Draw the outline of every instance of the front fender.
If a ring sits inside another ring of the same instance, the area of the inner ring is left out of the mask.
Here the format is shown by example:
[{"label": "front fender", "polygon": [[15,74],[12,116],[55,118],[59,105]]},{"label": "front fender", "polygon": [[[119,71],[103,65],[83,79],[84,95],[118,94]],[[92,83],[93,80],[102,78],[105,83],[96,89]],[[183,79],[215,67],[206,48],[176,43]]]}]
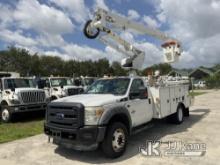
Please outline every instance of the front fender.
[{"label": "front fender", "polygon": [[129,122],[129,127],[131,130],[132,126],[132,123],[130,114],[127,108],[123,106],[113,106],[115,107],[110,107],[110,108],[105,110],[102,115],[98,123],[100,125],[107,125],[112,118],[117,115],[125,115],[127,118]]},{"label": "front fender", "polygon": [[2,100],[1,103],[1,105],[5,104],[10,106],[12,104],[7,100]]}]

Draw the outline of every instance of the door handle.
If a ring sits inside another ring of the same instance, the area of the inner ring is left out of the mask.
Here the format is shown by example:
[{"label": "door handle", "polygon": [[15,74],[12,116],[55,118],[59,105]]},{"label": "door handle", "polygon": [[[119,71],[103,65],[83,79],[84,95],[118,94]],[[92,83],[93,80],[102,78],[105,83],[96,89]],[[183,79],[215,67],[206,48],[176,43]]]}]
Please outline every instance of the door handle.
[{"label": "door handle", "polygon": [[136,112],[137,111],[133,110],[131,112],[132,114]]}]

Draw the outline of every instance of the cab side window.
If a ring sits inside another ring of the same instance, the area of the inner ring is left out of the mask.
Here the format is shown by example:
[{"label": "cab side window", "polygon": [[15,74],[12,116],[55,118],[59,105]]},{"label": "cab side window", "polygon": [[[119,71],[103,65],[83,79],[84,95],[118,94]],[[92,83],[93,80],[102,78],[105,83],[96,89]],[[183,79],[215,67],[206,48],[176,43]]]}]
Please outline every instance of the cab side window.
[{"label": "cab side window", "polygon": [[146,92],[148,91],[144,91],[146,88],[144,85],[143,81],[140,79],[136,79],[134,80],[133,81],[131,85],[130,92],[130,99],[134,99],[141,98],[139,99],[143,98],[143,96],[144,92],[148,93]]},{"label": "cab side window", "polygon": [[0,78],[0,90],[4,90],[2,88],[2,80]]},{"label": "cab side window", "polygon": [[47,88],[50,88],[50,84],[49,79],[46,79],[46,80],[45,84]]}]

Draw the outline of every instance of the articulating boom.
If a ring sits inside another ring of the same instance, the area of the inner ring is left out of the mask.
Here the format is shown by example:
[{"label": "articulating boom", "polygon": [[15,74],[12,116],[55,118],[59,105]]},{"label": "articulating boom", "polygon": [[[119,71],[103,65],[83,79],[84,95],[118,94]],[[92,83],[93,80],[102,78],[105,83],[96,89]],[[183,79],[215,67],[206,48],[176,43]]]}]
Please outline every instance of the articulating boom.
[{"label": "articulating boom", "polygon": [[162,46],[164,53],[164,58],[165,62],[169,63],[173,62],[178,61],[179,57],[181,53],[180,45],[178,41],[169,37],[165,34],[158,30],[143,26],[144,25],[129,20],[129,19],[107,11],[100,8],[95,12],[95,16],[93,20],[90,20],[85,24],[84,31],[85,36],[91,39],[94,39],[102,32],[106,33],[99,37],[100,41],[107,45],[128,56],[128,57],[122,60],[121,63],[122,66],[128,68],[140,69],[142,66],[144,61],[145,55],[144,51],[140,50],[132,45],[132,44],[128,42],[123,39],[118,35],[111,30],[112,29],[124,30],[128,29],[132,29],[142,34],[146,34],[166,42]]}]

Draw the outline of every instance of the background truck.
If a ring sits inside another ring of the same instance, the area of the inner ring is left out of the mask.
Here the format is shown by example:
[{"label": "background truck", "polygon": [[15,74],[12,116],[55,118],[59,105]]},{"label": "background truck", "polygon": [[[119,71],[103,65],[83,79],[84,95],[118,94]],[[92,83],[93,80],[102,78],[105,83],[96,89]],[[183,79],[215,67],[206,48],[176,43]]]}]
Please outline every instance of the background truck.
[{"label": "background truck", "polygon": [[85,76],[87,77],[80,76],[82,77],[74,78],[73,80],[75,85],[80,87],[84,87],[83,88],[85,91],[91,84],[92,86],[92,82],[93,84],[97,78],[95,77],[89,77]]},{"label": "background truck", "polygon": [[170,84],[166,82],[162,85],[158,86],[156,84],[152,86],[146,86],[142,78],[138,77],[116,77],[114,78],[106,78],[100,79],[93,83],[84,94],[64,98],[53,101],[48,106],[44,131],[48,136],[53,138],[53,143],[78,150],[89,150],[96,149],[98,145],[100,145],[104,153],[109,157],[113,158],[121,156],[125,151],[128,140],[128,136],[148,127],[149,122],[153,119],[157,119],[168,118],[168,120],[174,123],[179,124],[183,122],[185,116],[189,115],[190,98],[189,93],[189,84],[175,83]]},{"label": "background truck", "polygon": [[0,96],[1,110],[0,108],[2,122],[9,122],[12,118],[15,113],[25,112],[34,111],[45,110],[47,102],[47,99],[44,90],[38,89],[36,87],[32,78],[22,78],[6,77],[0,79]]},{"label": "background truck", "polygon": [[38,87],[38,88],[42,89],[46,90],[45,91],[49,96],[51,100],[55,100],[59,98],[61,98],[67,96],[79,94],[83,92],[83,87],[79,87],[74,85],[73,81],[68,77],[44,77],[46,78],[41,78],[37,81]]}]

